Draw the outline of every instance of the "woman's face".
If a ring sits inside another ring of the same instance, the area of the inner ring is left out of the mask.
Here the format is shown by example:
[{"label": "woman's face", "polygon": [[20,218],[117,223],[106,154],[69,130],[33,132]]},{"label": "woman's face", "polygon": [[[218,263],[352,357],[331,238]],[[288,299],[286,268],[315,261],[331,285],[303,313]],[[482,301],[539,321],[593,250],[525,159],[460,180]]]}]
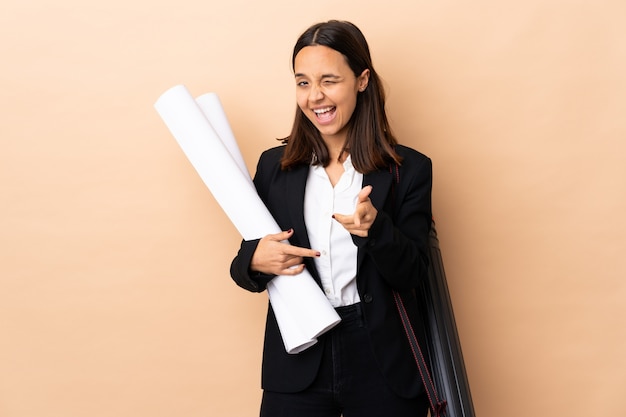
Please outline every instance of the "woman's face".
[{"label": "woman's face", "polygon": [[327,144],[334,143],[341,146],[346,141],[348,124],[356,106],[358,92],[366,89],[369,78],[369,69],[364,70],[360,76],[356,77],[348,65],[346,58],[340,53],[326,46],[317,45],[305,47],[299,51],[295,58],[294,67],[296,86],[296,98],[298,106],[306,116],[317,128]]}]

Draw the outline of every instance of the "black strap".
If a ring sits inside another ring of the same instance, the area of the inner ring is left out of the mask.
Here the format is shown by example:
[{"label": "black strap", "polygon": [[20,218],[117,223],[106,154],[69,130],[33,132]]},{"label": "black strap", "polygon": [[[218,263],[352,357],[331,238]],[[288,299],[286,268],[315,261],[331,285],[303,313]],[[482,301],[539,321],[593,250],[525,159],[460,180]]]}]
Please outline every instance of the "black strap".
[{"label": "black strap", "polygon": [[397,291],[393,291],[395,302],[406,334],[424,386],[425,387],[431,409],[432,417],[444,417],[447,403],[444,399],[439,399],[436,389],[431,377],[426,363],[407,313],[402,299],[400,295]]},{"label": "black strap", "polygon": [[[393,291],[394,299],[409,343],[428,397],[432,417],[444,417],[447,403],[444,399],[439,399],[437,392],[415,334],[402,300],[401,296],[397,291]],[[395,184],[398,184],[400,180],[398,164],[394,164],[395,171],[390,165],[390,172],[394,177],[392,184],[392,204],[395,204]]]}]

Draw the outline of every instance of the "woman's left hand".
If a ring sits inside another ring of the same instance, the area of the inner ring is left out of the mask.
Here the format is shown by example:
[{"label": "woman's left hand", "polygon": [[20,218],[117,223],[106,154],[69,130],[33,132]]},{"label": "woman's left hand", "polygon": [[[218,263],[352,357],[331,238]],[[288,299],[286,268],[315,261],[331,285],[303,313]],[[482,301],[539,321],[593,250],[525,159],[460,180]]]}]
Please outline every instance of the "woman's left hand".
[{"label": "woman's left hand", "polygon": [[337,214],[333,214],[333,218],[337,221],[350,233],[357,236],[364,237],[368,237],[368,232],[377,215],[377,209],[373,206],[369,197],[373,187],[369,185],[362,188],[358,195],[355,212],[351,215]]}]

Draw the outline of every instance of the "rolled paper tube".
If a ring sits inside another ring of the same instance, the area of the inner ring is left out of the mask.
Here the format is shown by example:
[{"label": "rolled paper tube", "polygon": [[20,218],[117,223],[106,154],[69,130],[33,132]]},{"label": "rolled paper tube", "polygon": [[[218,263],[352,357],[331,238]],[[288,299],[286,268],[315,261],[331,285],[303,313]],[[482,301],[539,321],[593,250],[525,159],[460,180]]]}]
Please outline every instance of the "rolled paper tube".
[{"label": "rolled paper tube", "polygon": [[[225,146],[245,177],[251,181],[248,171],[227,118],[217,94],[213,93],[206,93],[196,98],[196,102],[224,145]],[[280,285],[275,285],[273,281],[269,283],[268,290],[275,313],[277,308],[281,311],[283,306],[288,305],[284,300],[290,300],[297,292],[298,296],[294,299],[307,299],[307,294],[303,291],[308,291],[308,286],[302,285],[291,279],[283,277]],[[300,328],[297,324],[293,322],[292,317],[287,310],[281,315],[284,327]],[[316,317],[311,315],[299,317],[302,321],[301,325],[307,328],[315,328],[317,324],[308,320]],[[309,343],[305,343],[296,350],[301,351],[314,344],[317,340],[313,340]]]},{"label": "rolled paper tube", "polygon": [[251,181],[249,173],[229,123],[218,96],[216,93],[206,93],[196,98],[196,102],[226,148],[246,177]]},{"label": "rolled paper tube", "polygon": [[[155,104],[155,108],[187,157],[228,217],[245,240],[257,239],[268,234],[279,233],[281,230],[259,197],[248,175],[244,173],[195,100],[184,86],[180,85],[171,88],[161,95]],[[333,327],[340,322],[340,318],[307,270],[296,276],[278,276],[271,280],[267,288],[270,301],[276,317],[286,351],[290,353],[298,353],[317,343],[317,337]]]}]

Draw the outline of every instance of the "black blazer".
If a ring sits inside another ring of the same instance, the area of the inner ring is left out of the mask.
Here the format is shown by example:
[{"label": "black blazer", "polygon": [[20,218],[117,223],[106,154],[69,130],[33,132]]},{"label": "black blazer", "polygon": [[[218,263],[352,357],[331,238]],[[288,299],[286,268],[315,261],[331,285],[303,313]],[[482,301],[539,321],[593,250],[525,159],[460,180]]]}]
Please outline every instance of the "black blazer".
[{"label": "black blazer", "polygon": [[[402,397],[414,397],[422,391],[422,384],[393,299],[392,289],[400,291],[418,337],[424,347],[423,326],[420,311],[415,300],[415,290],[426,276],[428,267],[427,246],[432,216],[431,209],[432,168],[430,158],[412,149],[398,145],[395,150],[404,158],[397,172],[395,166],[364,175],[363,185],[373,185],[370,199],[379,212],[366,238],[351,236],[358,249],[357,266],[357,286],[363,308],[364,317],[378,366],[384,374],[393,390]],[[280,160],[285,146],[280,146],[266,151],[261,155],[254,180],[259,195],[282,230],[295,229],[290,244],[310,248],[304,220],[303,206],[308,167],[303,165],[288,171],[280,170]],[[267,390],[281,392],[296,392],[307,388],[317,375],[325,339],[323,335],[317,344],[298,354],[286,354],[271,303],[268,308],[265,336],[262,372],[262,387]],[[259,240],[242,241],[241,247],[231,266],[231,276],[238,285],[252,292],[262,292],[272,276],[251,273],[248,267]],[[320,280],[312,258],[305,260],[305,266],[319,285]]]}]

